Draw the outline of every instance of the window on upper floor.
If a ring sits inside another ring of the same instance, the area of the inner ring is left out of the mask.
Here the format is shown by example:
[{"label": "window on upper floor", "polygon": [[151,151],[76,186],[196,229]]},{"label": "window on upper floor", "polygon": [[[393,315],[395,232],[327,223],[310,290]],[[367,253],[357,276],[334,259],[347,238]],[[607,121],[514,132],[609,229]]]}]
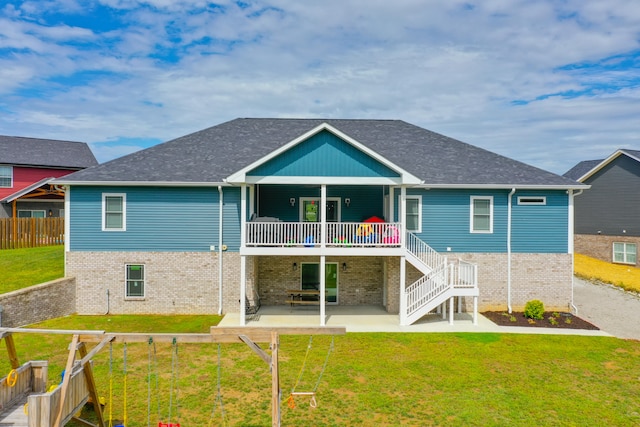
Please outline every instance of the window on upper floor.
[{"label": "window on upper floor", "polygon": [[[422,221],[422,196],[418,195],[406,195],[406,227],[407,231],[418,233],[421,233]],[[401,198],[399,195],[398,200],[398,205],[400,208],[398,216],[399,220],[402,216],[401,207]]]},{"label": "window on upper floor", "polygon": [[0,166],[0,187],[5,188],[12,188],[13,186],[13,168],[10,166]]},{"label": "window on upper floor", "polygon": [[493,233],[493,196],[471,196],[470,211],[470,233]]},{"label": "window on upper floor", "polygon": [[406,196],[406,227],[408,231],[420,233],[421,232],[422,218],[422,210],[421,208],[422,204],[421,200],[421,196]]},{"label": "window on upper floor", "polygon": [[145,266],[142,264],[126,264],[126,285],[125,294],[126,298],[145,298]]},{"label": "window on upper floor", "polygon": [[621,263],[635,265],[637,261],[637,246],[635,243],[631,243],[613,242],[613,263]]},{"label": "window on upper floor", "polygon": [[103,193],[102,210],[102,231],[126,231],[126,194]]}]

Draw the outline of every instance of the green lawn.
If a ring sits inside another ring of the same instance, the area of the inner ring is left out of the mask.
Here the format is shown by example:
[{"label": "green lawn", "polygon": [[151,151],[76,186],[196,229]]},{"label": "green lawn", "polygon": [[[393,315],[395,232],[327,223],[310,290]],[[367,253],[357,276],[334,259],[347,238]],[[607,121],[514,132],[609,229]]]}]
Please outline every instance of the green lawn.
[{"label": "green lawn", "polygon": [[[395,426],[462,425],[466,426],[597,425],[640,425],[640,342],[603,337],[502,334],[420,334],[354,333],[335,337],[335,347],[317,391],[318,408],[312,408],[302,399],[298,399],[296,409],[289,409],[284,401],[300,372],[308,342],[306,336],[282,336],[280,350],[280,380],[283,393],[282,426]],[[129,343],[127,350],[128,427],[146,426],[148,414],[148,373],[159,374],[158,387],[151,381],[151,425],[168,421],[171,373],[178,374],[180,423],[185,426],[208,426],[216,395],[217,345],[178,344],[177,369],[171,369],[171,345],[156,344],[157,366],[149,363],[150,345]],[[224,406],[226,425],[257,426],[270,425],[270,374],[266,364],[244,344],[222,344],[221,351],[221,395]],[[218,323],[217,316],[72,316],[45,322],[37,327],[135,331],[207,332],[210,324]],[[71,336],[17,334],[16,343],[21,361],[43,358],[50,361],[50,384],[59,382]],[[123,345],[113,345],[113,398],[109,399],[109,347],[95,357],[94,366],[100,393],[110,401],[114,421],[123,417]],[[311,391],[317,382],[332,337],[315,336],[298,391]],[[213,417],[213,425],[222,425],[219,406]],[[3,359],[0,372],[8,370],[8,363]],[[174,406],[172,421],[177,422]]]},{"label": "green lawn", "polygon": [[0,293],[5,293],[64,277],[64,245],[33,248],[0,250],[0,272],[2,272],[0,279]]}]

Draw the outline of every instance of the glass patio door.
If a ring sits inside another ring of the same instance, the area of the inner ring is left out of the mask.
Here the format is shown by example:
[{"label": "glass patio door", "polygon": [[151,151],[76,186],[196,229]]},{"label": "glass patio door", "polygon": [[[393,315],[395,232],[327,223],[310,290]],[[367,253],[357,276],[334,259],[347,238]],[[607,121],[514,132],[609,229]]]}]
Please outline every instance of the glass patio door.
[{"label": "glass patio door", "polygon": [[[325,284],[326,298],[325,300],[327,304],[338,304],[338,263],[325,263]],[[302,263],[301,268],[302,272],[301,277],[301,290],[320,290],[320,263]]]}]

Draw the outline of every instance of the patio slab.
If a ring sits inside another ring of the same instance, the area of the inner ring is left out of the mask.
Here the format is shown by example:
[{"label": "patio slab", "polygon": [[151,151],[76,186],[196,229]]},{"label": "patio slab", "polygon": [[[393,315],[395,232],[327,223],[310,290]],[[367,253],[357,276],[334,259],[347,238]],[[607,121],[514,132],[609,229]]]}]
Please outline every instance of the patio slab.
[{"label": "patio slab", "polygon": [[[449,324],[449,319],[443,319],[441,314],[429,314],[410,326],[401,326],[398,314],[388,314],[383,307],[373,306],[326,306],[326,326],[345,327],[348,333],[367,332],[440,333],[472,332],[481,333],[515,333],[536,334],[609,336],[607,332],[596,330],[556,329],[517,327],[502,327],[495,324],[483,316],[479,314],[477,326],[473,324],[472,315],[468,313],[455,313],[453,325]],[[248,315],[246,326],[271,327],[299,326],[303,327],[320,326],[319,311],[317,307],[262,306],[255,315]],[[225,315],[218,327],[237,327],[240,323],[239,313],[230,313]]]}]

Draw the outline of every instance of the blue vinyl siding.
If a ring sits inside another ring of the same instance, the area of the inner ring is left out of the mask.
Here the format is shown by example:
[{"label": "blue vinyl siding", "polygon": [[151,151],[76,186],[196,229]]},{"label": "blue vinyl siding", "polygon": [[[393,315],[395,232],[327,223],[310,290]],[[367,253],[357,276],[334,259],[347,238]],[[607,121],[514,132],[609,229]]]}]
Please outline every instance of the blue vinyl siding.
[{"label": "blue vinyl siding", "polygon": [[[72,251],[210,251],[210,245],[218,246],[218,229],[219,197],[217,188],[139,187],[95,187],[75,186],[71,188],[70,231],[70,247]],[[102,231],[102,193],[126,193],[126,231]],[[226,189],[225,194],[225,221],[230,222],[224,226],[228,230],[223,235],[230,250],[237,250],[239,246],[239,191]]]},{"label": "blue vinyl siding", "polygon": [[[513,197],[512,216],[512,251],[524,253],[566,253],[568,249],[568,196],[565,191],[546,192],[534,191],[517,191]],[[546,197],[546,205],[518,205],[517,200],[519,196],[542,196]]]},{"label": "blue vinyl siding", "polygon": [[[262,216],[276,217],[284,221],[299,221],[299,197],[315,197],[320,198],[321,187],[313,186],[309,187],[290,185],[261,185],[257,187],[258,213]],[[373,216],[382,217],[384,200],[383,187],[379,186],[328,186],[327,191],[327,197],[339,197],[341,201],[341,221],[346,222],[358,222]],[[344,202],[345,198],[350,198],[351,202],[348,208]],[[293,197],[296,201],[295,206],[291,206],[289,200]]]},{"label": "blue vinyl siding", "polygon": [[[422,195],[422,232],[418,236],[437,251],[446,254],[448,247],[452,252],[507,253],[508,190],[449,190],[433,189],[428,191],[416,190],[408,190],[406,195]],[[513,197],[512,214],[512,253],[566,253],[568,249],[568,197],[564,191],[517,191]],[[470,200],[472,196],[493,196],[493,233],[470,233]],[[547,204],[543,206],[517,206],[517,196],[546,196]]]},{"label": "blue vinyl siding", "polygon": [[334,176],[367,177],[398,177],[399,174],[327,131],[322,131],[288,150],[277,157],[254,169],[247,175],[254,176]]}]

